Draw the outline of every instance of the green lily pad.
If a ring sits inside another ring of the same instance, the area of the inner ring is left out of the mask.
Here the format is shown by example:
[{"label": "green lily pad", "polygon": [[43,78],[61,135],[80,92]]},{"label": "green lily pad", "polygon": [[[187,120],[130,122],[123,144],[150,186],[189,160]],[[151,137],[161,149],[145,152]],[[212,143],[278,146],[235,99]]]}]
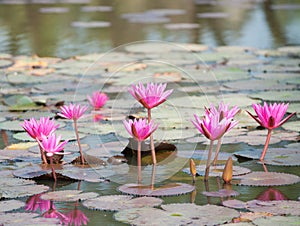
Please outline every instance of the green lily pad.
[{"label": "green lily pad", "polygon": [[[225,165],[218,165],[214,166],[210,166],[210,170],[209,175],[211,177],[222,177],[223,172]],[[238,176],[248,174],[252,171],[251,170],[247,168],[238,166],[233,166],[233,173],[232,171],[233,176]],[[204,176],[205,174],[205,170],[206,166],[204,165],[200,165],[196,167],[196,171],[198,176]],[[186,168],[182,171],[189,174],[190,174],[190,169],[188,168]]]},{"label": "green lily pad", "polygon": [[48,200],[52,200],[58,202],[73,202],[79,200],[83,200],[90,199],[94,198],[98,196],[98,194],[93,192],[85,192],[78,190],[60,190],[62,191],[57,191],[45,193],[41,196],[41,199]]},{"label": "green lily pad", "polygon": [[15,96],[11,96],[5,99],[5,104],[9,106],[9,110],[14,111],[34,110],[43,107],[38,105],[30,98],[30,97],[22,95],[13,95]]},{"label": "green lily pad", "polygon": [[282,127],[287,130],[298,132],[300,131],[300,120],[296,120],[298,121],[290,121],[286,123],[283,124]]},{"label": "green lily pad", "polygon": [[277,225],[294,226],[300,223],[300,217],[298,216],[269,216],[271,217],[258,218],[254,220],[253,221],[254,224],[260,226],[272,226]]},{"label": "green lily pad", "polygon": [[172,30],[176,30],[191,29],[198,29],[200,27],[199,24],[193,23],[169,23],[171,24],[166,24],[163,26],[167,29]]},{"label": "green lily pad", "polygon": [[252,98],[257,99],[257,98],[266,101],[275,101],[290,102],[294,102],[299,101],[299,99],[300,91],[296,90],[293,90],[289,91],[283,91],[279,92],[273,91],[268,91],[260,92],[253,94],[248,95]]},{"label": "green lily pad", "polygon": [[296,176],[297,175],[283,173],[271,172],[251,172],[251,173],[241,176],[233,178],[239,180],[237,183],[238,185],[259,186],[276,186],[294,184],[300,182],[300,177]]},{"label": "green lily pad", "polygon": [[[21,201],[17,200],[2,200],[4,201],[0,201],[0,212],[6,212],[18,209],[25,206],[25,203]],[[0,221],[1,223],[1,219]]]},{"label": "green lily pad", "polygon": [[132,196],[122,195],[110,195],[108,196],[101,196],[93,199],[89,199],[83,202],[83,206],[87,207],[89,209],[97,210],[112,211],[116,211],[133,208],[152,207],[160,206],[163,201],[163,200],[158,198],[152,197],[143,197],[133,198]]}]

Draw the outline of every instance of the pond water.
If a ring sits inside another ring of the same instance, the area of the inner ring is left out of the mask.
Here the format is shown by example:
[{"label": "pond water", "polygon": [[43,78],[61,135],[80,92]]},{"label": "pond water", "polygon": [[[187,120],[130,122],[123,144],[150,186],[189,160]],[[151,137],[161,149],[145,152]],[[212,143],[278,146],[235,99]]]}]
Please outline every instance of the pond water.
[{"label": "pond water", "polygon": [[149,40],[156,40],[187,43],[198,43],[211,46],[230,45],[241,45],[267,49],[288,45],[299,45],[300,33],[298,28],[300,15],[299,0],[288,3],[284,1],[216,1],[190,0],[184,1],[180,0],[166,1],[129,0],[125,2],[121,0],[58,1],[52,0],[31,1],[21,0],[1,0],[0,5],[0,51],[17,55],[23,54],[30,55],[67,57],[84,54],[107,51],[118,46],[136,41]]},{"label": "pond water", "polygon": [[[217,104],[222,100],[231,106],[238,105],[242,110],[236,117],[239,123],[236,129],[224,136],[219,163],[223,164],[233,153],[249,151],[251,158],[257,159],[257,152],[261,152],[267,133],[245,111],[254,112],[251,103],[274,102],[290,102],[288,113],[297,112],[285,125],[275,130],[271,137],[270,152],[280,147],[283,154],[273,157],[265,167],[256,160],[234,156],[234,165],[254,171],[262,171],[286,173],[277,178],[266,179],[265,185],[262,178],[254,178],[251,185],[240,185],[238,180],[234,180],[231,189],[239,193],[237,197],[207,197],[203,191],[217,191],[225,187],[220,177],[213,177],[205,184],[202,176],[196,176],[195,191],[180,195],[161,197],[163,204],[186,203],[222,205],[225,200],[237,199],[245,202],[255,199],[277,199],[299,200],[300,183],[289,184],[288,178],[290,174],[300,177],[299,164],[299,122],[300,102],[299,98],[300,34],[299,25],[300,5],[297,0],[291,5],[283,1],[207,1],[203,0],[189,1],[125,1],[67,0],[58,1],[50,0],[0,0],[0,67],[1,71],[0,108],[0,184],[0,225],[3,216],[4,201],[16,200],[22,202],[17,210],[8,210],[6,214],[35,212],[45,217],[45,209],[26,210],[24,206],[31,201],[36,193],[29,189],[24,192],[14,188],[21,180],[10,183],[13,171],[22,178],[31,178],[38,175],[43,169],[36,170],[41,162],[38,148],[20,126],[24,119],[52,116],[60,126],[58,132],[71,141],[64,150],[72,153],[63,157],[69,163],[79,154],[71,121],[56,117],[59,107],[64,103],[74,102],[88,105],[86,96],[96,90],[100,90],[108,94],[109,100],[100,112],[101,121],[95,122],[90,108],[86,116],[78,122],[84,152],[94,159],[101,159],[108,164],[104,167],[97,165],[90,170],[67,165],[60,171],[62,175],[81,179],[73,181],[59,178],[56,184],[51,180],[35,180],[35,185],[47,186],[48,191],[80,190],[93,196],[120,195],[119,186],[128,183],[136,183],[136,158],[127,158],[128,163],[112,166],[107,162],[113,156],[123,157],[121,153],[127,145],[129,137],[121,121],[127,116],[144,117],[147,113],[127,91],[131,84],[141,82],[168,82],[168,89],[175,89],[167,101],[153,110],[153,117],[160,125],[154,136],[156,141],[176,145],[177,151],[164,151],[158,155],[159,161],[155,174],[155,188],[172,186],[176,183],[192,184],[192,178],[189,174],[189,159],[193,157],[197,166],[205,164],[209,145],[206,138],[199,133],[190,121],[194,114],[201,116],[210,102]],[[114,219],[114,212],[89,209],[83,205],[85,199],[72,193],[65,193],[60,197],[80,199],[59,201],[59,196],[46,205],[55,205],[56,212],[53,216],[69,215],[74,210],[82,210],[80,226],[88,218],[88,225],[126,225]],[[143,158],[144,165],[142,171],[144,184],[151,184],[153,170],[149,155]],[[16,220],[26,216],[17,215],[10,218],[11,225],[24,225]],[[29,216],[27,224],[47,224],[41,220],[34,222]],[[94,170],[100,182],[95,182]],[[174,213],[178,218],[181,213]],[[242,212],[248,211],[242,207]],[[196,43],[191,45],[183,43]]]}]

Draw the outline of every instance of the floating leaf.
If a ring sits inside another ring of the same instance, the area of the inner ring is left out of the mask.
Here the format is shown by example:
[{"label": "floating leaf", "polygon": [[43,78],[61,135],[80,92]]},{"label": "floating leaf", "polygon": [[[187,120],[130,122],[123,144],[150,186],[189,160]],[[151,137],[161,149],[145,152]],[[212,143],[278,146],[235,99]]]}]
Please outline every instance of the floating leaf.
[{"label": "floating leaf", "polygon": [[258,218],[254,220],[253,221],[254,224],[260,226],[272,226],[277,225],[294,226],[300,223],[300,217],[296,216],[269,216],[271,217]]},{"label": "floating leaf", "polygon": [[293,184],[300,182],[300,177],[296,176],[297,175],[283,173],[271,172],[252,172],[250,173],[239,177],[233,178],[241,181],[237,182],[238,185],[259,186],[275,186]]},{"label": "floating leaf", "polygon": [[117,211],[125,209],[133,208],[152,207],[159,206],[163,201],[162,199],[151,197],[143,197],[133,198],[132,196],[122,195],[111,195],[107,196],[101,196],[93,199],[89,199],[83,202],[84,206],[90,209],[109,211]]},{"label": "floating leaf", "polygon": [[38,106],[30,97],[22,95],[13,95],[15,96],[11,96],[6,99],[5,98],[5,103],[9,106],[9,110],[13,111],[17,111],[32,110],[41,108],[43,106]]},{"label": "floating leaf", "polygon": [[230,208],[239,209],[245,209],[246,207],[246,202],[240,201],[241,200],[232,199],[228,199],[230,200],[226,200],[222,202],[223,205]]},{"label": "floating leaf", "polygon": [[4,130],[13,131],[24,131],[24,130],[22,126],[21,127],[22,121],[4,121],[6,122],[1,122],[0,125],[0,129]]},{"label": "floating leaf", "polygon": [[238,196],[239,194],[239,192],[232,190],[224,189],[222,189],[218,191],[212,191],[208,192],[206,191],[202,192],[203,195],[211,197],[227,197]]},{"label": "floating leaf", "polygon": [[71,23],[71,26],[75,27],[86,28],[103,28],[110,27],[111,25],[111,23],[106,21],[91,21],[87,22],[81,21],[75,21]]},{"label": "floating leaf", "polygon": [[82,6],[81,9],[81,11],[86,12],[108,12],[112,11],[112,7],[110,6]]},{"label": "floating leaf", "polygon": [[61,190],[63,191],[58,191],[50,192],[46,193],[41,196],[41,199],[47,200],[51,200],[59,202],[71,202],[79,200],[83,200],[90,199],[94,198],[98,196],[98,194],[93,192],[85,192],[78,190]]},{"label": "floating leaf", "polygon": [[[218,165],[214,166],[211,166],[210,169],[209,175],[212,177],[222,177],[223,172],[225,165]],[[238,166],[233,166],[233,176],[237,176],[247,174],[251,172],[251,170],[247,168]],[[196,167],[197,169],[197,175],[200,176],[204,176],[205,174],[205,170],[206,166],[204,165],[200,165]],[[189,173],[187,169],[187,168],[183,170],[183,172],[188,173]]]},{"label": "floating leaf", "polygon": [[192,192],[195,188],[195,186],[187,184],[181,183],[174,183],[170,184],[167,184],[160,187],[155,187],[143,185],[133,184],[127,184],[123,185],[118,188],[119,191],[125,194],[139,196],[168,196],[179,195],[188,193]]},{"label": "floating leaf", "polygon": [[300,209],[300,202],[298,201],[285,200],[275,201],[262,201],[255,200],[251,201],[247,201],[247,209],[254,212],[265,212],[270,213],[276,215],[288,215],[299,216],[300,214],[299,207]]},{"label": "floating leaf", "polygon": [[291,121],[283,124],[282,126],[284,129],[293,131],[298,132],[300,131],[300,120],[296,121]]},{"label": "floating leaf", "polygon": [[218,19],[225,18],[229,17],[229,14],[221,12],[213,12],[209,13],[198,13],[197,16],[199,18],[209,18]]},{"label": "floating leaf", "polygon": [[[57,134],[62,136],[62,140],[70,140],[68,141],[76,140],[76,136],[74,131],[68,130],[59,130],[57,133]],[[28,132],[21,132],[13,134],[13,138],[18,139],[16,140],[27,141],[35,141],[26,133]],[[86,135],[82,133],[79,133],[79,135],[80,139],[84,138]]]},{"label": "floating leaf", "polygon": [[34,225],[39,225],[50,226],[59,224],[59,219],[55,218],[47,218],[39,217],[39,214],[35,213],[0,213],[0,224],[5,225],[15,226],[24,225],[29,225],[27,226]]},{"label": "floating leaf", "polygon": [[[25,203],[21,201],[17,200],[3,200],[5,201],[0,201],[0,212],[6,212],[18,209],[26,205],[25,204]],[[1,224],[1,219],[0,222]]]},{"label": "floating leaf", "polygon": [[164,26],[166,29],[173,30],[191,29],[196,29],[200,27],[200,25],[195,23],[172,23],[170,24],[165,24],[165,26]]},{"label": "floating leaf", "polygon": [[186,225],[190,224],[195,225],[218,225],[223,223],[230,222],[234,218],[239,216],[239,213],[237,211],[224,207],[213,205],[207,205],[201,206],[193,204],[170,204],[168,205],[162,205],[162,209],[148,208],[150,207],[142,208],[134,208],[120,211],[114,214],[115,219],[122,222],[129,224],[136,225],[141,225],[146,223],[144,222],[151,222],[151,225],[155,226],[164,225]]},{"label": "floating leaf", "polygon": [[300,91],[296,90],[293,90],[289,91],[283,91],[279,92],[273,91],[268,91],[260,92],[253,94],[248,95],[252,98],[257,99],[257,98],[266,101],[275,101],[290,102],[294,102],[299,101]]},{"label": "floating leaf", "polygon": [[39,11],[41,13],[65,13],[69,12],[69,8],[63,7],[42,7],[44,8],[40,8]]},{"label": "floating leaf", "polygon": [[5,150],[26,150],[32,147],[33,147],[37,146],[37,142],[23,142],[25,143],[20,143],[12,144],[6,147]]}]

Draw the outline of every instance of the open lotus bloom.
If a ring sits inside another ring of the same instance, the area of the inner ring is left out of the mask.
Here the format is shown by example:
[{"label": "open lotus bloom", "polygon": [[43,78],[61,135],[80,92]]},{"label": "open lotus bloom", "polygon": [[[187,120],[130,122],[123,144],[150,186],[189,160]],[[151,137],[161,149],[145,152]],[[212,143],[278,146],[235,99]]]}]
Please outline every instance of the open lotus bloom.
[{"label": "open lotus bloom", "polygon": [[87,98],[89,102],[93,107],[96,111],[97,110],[104,106],[108,99],[108,96],[104,93],[98,92],[100,91],[96,91],[94,92],[93,92],[92,96],[87,95]]},{"label": "open lotus bloom", "polygon": [[64,118],[69,119],[78,120],[85,112],[88,108],[88,106],[82,106],[78,104],[74,104],[70,103],[72,104],[62,106],[61,109],[61,113],[58,113],[56,114]]},{"label": "open lotus bloom", "polygon": [[150,109],[151,109],[157,106],[166,101],[167,97],[174,91],[172,89],[170,90],[165,91],[167,84],[163,84],[147,83],[146,87],[141,83],[137,84],[139,85],[133,85],[131,86],[133,87],[129,88],[129,91],[135,99],[141,103],[145,108]]},{"label": "open lotus bloom", "polygon": [[283,118],[287,110],[288,106],[288,104],[281,103],[281,104],[276,103],[268,105],[265,101],[262,107],[260,104],[254,104],[252,105],[257,115],[257,117],[253,115],[248,111],[247,111],[249,115],[261,125],[261,126],[266,128],[270,130],[274,129],[280,126],[290,119],[296,112],[293,113],[288,116],[284,119]]},{"label": "open lotus bloom", "polygon": [[154,123],[155,122],[151,121],[148,123],[147,124],[147,119],[137,119],[131,120],[131,119],[128,121],[124,120],[123,122],[125,127],[129,134],[137,140],[140,141],[142,141],[146,139],[157,129],[158,125],[154,125]]},{"label": "open lotus bloom", "polygon": [[50,120],[50,118],[48,117],[41,117],[39,121],[35,120],[37,119],[32,118],[29,120],[24,120],[22,126],[24,129],[28,134],[30,136],[34,139],[41,140],[43,135],[46,136],[48,136],[54,132],[55,132],[59,125],[55,125],[54,120]]},{"label": "open lotus bloom", "polygon": [[51,157],[55,154],[60,154],[59,152],[63,150],[65,145],[66,145],[68,141],[67,140],[62,142],[60,142],[61,140],[61,136],[56,137],[56,135],[54,134],[49,135],[51,136],[45,137],[47,136],[42,136],[42,140],[40,141],[38,141],[43,150],[45,151],[47,156],[50,157]]},{"label": "open lotus bloom", "polygon": [[201,120],[197,115],[194,115],[195,119],[194,122],[192,119],[192,122],[197,129],[206,137],[211,140],[216,140],[223,136],[226,132],[233,128],[239,122],[232,120],[232,118],[227,119],[226,117],[222,117],[219,113],[207,112],[206,113]]},{"label": "open lotus bloom", "polygon": [[218,107],[218,109],[212,104],[210,104],[210,108],[208,109],[206,109],[206,114],[212,113],[213,114],[220,114],[221,119],[223,117],[224,117],[228,119],[232,119],[238,112],[240,109],[236,106],[232,107],[230,110],[229,105],[230,104],[225,104],[222,102],[221,102]]}]

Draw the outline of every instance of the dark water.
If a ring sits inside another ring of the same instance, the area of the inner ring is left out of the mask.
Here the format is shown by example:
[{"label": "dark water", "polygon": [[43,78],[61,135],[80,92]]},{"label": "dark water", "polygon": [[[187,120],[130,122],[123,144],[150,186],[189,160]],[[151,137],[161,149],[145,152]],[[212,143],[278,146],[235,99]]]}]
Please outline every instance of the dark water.
[{"label": "dark water", "polygon": [[[250,0],[246,1],[230,0],[225,1],[183,0],[162,1],[158,0],[149,1],[145,0],[80,0],[74,1],[66,0],[62,1],[54,0],[1,0],[0,5],[0,52],[16,55],[24,54],[29,55],[68,57],[96,52],[102,52],[130,42],[145,40],[159,40],[163,41],[200,43],[211,46],[226,45],[243,45],[266,49],[289,45],[300,45],[300,1],[274,1]],[[186,29],[171,29],[169,23],[186,23],[193,24],[194,28]],[[141,13],[148,12],[142,15],[132,15],[132,13]],[[163,11],[159,9],[173,9],[173,11]],[[93,20],[94,24],[85,24]],[[99,20],[106,23],[98,24]]]}]

